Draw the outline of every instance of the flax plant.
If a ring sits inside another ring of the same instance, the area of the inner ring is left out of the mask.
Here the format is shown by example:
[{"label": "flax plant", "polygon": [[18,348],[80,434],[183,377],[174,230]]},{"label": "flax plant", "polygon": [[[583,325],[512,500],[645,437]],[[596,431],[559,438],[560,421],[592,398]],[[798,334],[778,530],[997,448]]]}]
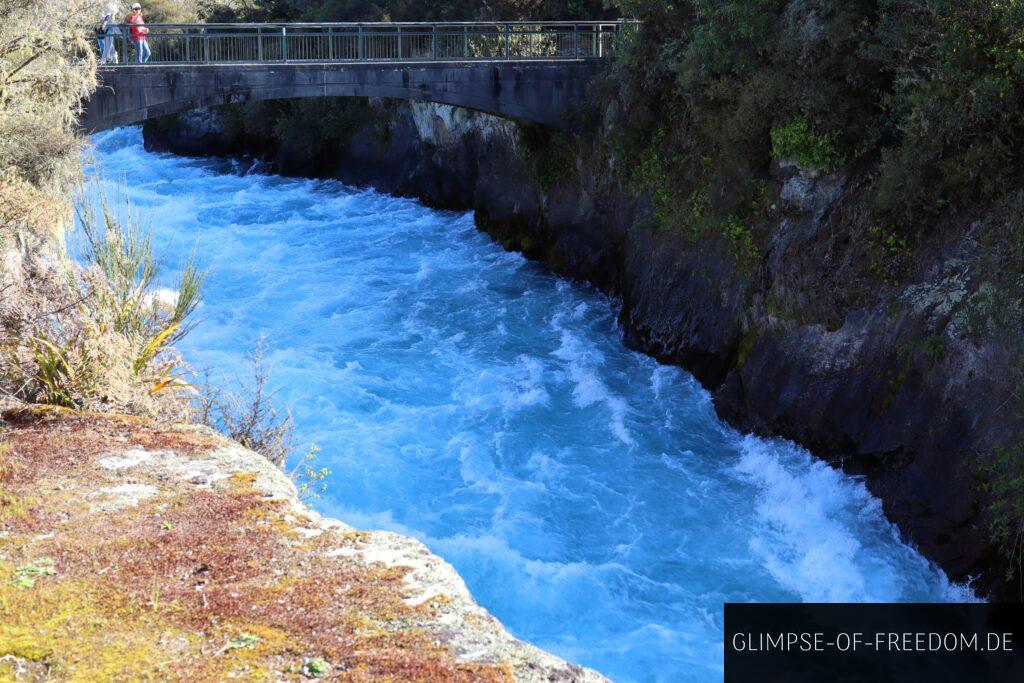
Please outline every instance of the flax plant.
[{"label": "flax plant", "polygon": [[152,396],[170,389],[189,388],[181,378],[184,363],[173,350],[173,345],[190,332],[194,324],[193,315],[199,304],[204,275],[196,266],[192,255],[183,264],[176,283],[173,301],[162,301],[156,287],[162,269],[153,247],[151,235],[131,212],[123,223],[114,216],[106,202],[101,202],[99,216],[86,204],[80,212],[80,222],[86,245],[84,277],[74,278],[83,298],[82,311],[89,319],[100,323],[102,333],[115,335],[127,341],[130,351],[128,358],[131,380]]},{"label": "flax plant", "polygon": [[105,201],[97,211],[86,203],[78,214],[82,237],[82,264],[63,255],[48,272],[37,275],[19,296],[27,301],[22,315],[4,313],[3,378],[8,394],[21,401],[54,404],[74,408],[108,410],[173,417],[186,415],[191,388],[182,377],[188,370],[173,346],[191,330],[204,278],[191,257],[183,263],[172,298],[162,297],[156,287],[162,270],[150,236],[130,210],[125,221],[118,220]]}]

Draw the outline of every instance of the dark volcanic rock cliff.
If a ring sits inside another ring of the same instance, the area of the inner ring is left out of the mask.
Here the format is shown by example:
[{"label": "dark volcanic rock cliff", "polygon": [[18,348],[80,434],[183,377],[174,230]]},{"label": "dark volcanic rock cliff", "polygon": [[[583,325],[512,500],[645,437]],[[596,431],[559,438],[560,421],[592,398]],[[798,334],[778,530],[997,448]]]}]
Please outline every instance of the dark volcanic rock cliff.
[{"label": "dark volcanic rock cliff", "polygon": [[[1015,392],[1020,341],[995,329],[984,264],[986,248],[975,223],[961,219],[940,227],[930,251],[915,254],[898,276],[884,271],[895,246],[882,235],[858,233],[851,218],[864,208],[860,177],[820,176],[789,164],[775,167],[770,192],[777,197],[756,264],[742,262],[721,235],[694,237],[656,229],[647,198],[616,181],[615,163],[588,148],[573,150],[575,168],[553,171],[524,148],[522,132],[511,122],[431,104],[383,105],[392,121],[382,135],[380,126],[364,125],[351,137],[326,175],[419,199],[438,208],[474,209],[478,225],[508,248],[545,262],[557,273],[592,283],[618,300],[624,339],[630,346],[690,370],[713,393],[719,414],[740,429],[792,439],[845,470],[863,475],[903,534],[958,581],[973,576],[980,591],[1016,597],[1003,581],[1002,560],[989,541],[978,486],[979,459],[1013,438],[1021,404]],[[306,176],[309,167],[302,153],[284,143],[267,148],[220,129],[217,117],[205,112],[174,123],[146,127],[147,147],[189,154],[254,154],[272,162],[277,172]]]}]

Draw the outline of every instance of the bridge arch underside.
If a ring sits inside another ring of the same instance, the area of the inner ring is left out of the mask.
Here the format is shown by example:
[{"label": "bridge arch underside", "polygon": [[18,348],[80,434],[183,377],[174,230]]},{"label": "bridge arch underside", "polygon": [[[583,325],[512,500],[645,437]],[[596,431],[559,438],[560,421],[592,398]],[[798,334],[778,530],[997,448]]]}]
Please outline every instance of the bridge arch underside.
[{"label": "bridge arch underside", "polygon": [[583,104],[587,84],[600,66],[591,61],[478,63],[342,64],[333,63],[303,64],[174,65],[124,66],[100,70],[100,86],[87,103],[80,125],[90,133],[142,122],[149,119],[198,108],[252,101],[319,97],[376,97],[435,102],[479,111],[503,117],[563,128]]}]

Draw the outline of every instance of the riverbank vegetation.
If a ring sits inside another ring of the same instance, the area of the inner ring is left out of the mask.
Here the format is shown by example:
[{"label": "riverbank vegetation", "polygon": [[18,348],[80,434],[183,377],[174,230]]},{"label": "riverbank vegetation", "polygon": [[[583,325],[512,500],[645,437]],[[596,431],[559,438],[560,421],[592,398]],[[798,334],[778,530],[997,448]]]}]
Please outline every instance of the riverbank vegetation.
[{"label": "riverbank vegetation", "polygon": [[927,237],[941,214],[1006,199],[1024,176],[1024,121],[1018,113],[1024,108],[1024,3],[960,0],[775,0],[668,3],[650,0],[620,0],[621,10],[643,22],[627,39],[602,93],[617,103],[610,144],[643,184],[672,204],[661,212],[725,222],[736,215],[756,225],[759,217],[749,202],[760,184],[769,180],[772,164],[794,163],[811,172],[864,171],[873,201],[864,221],[883,227],[912,244]]},{"label": "riverbank vegetation", "polygon": [[44,270],[11,283],[0,307],[3,336],[0,381],[8,399],[88,410],[120,412],[184,420],[188,413],[184,362],[174,350],[174,344],[189,332],[192,315],[198,305],[203,276],[193,263],[184,263],[173,291],[156,288],[162,270],[147,233],[131,217],[126,225],[117,219],[106,205],[97,213],[86,203],[79,215],[83,262],[79,264],[62,253],[54,253]]},{"label": "riverbank vegetation", "polygon": [[75,118],[83,99],[95,85],[95,56],[85,33],[95,10],[95,4],[84,0],[61,0],[44,4],[29,0],[9,0],[0,5],[0,253],[15,249],[29,249],[57,236],[56,230],[70,216],[71,196],[81,177],[81,141],[75,130]]},{"label": "riverbank vegetation", "polygon": [[1007,582],[1016,583],[1018,599],[1024,600],[1024,431],[1010,445],[997,447],[994,457],[984,464],[982,480],[990,501],[989,508],[988,531],[993,540],[1001,549],[1008,563],[1005,575]]},{"label": "riverbank vegetation", "polygon": [[[485,621],[449,568],[415,542],[386,533],[361,532],[324,520],[299,504],[285,478],[260,458],[218,437],[190,427],[162,425],[132,417],[37,407],[5,411],[0,426],[0,681],[295,681],[315,678],[414,681],[510,681],[514,666],[535,673],[540,667],[521,663],[531,653]],[[476,635],[497,644],[490,662],[463,662],[461,644]],[[429,567],[429,584],[417,579],[406,565],[414,561],[418,568]],[[550,671],[553,680],[570,674]]]},{"label": "riverbank vegetation", "polygon": [[[57,6],[14,0],[0,8],[0,406],[43,404],[78,410],[139,415],[161,420],[206,422],[231,437],[246,437],[246,444],[283,469],[294,450],[294,425],[266,388],[265,372],[258,393],[240,390],[218,395],[198,393],[191,369],[175,347],[192,328],[205,276],[190,257],[182,260],[172,281],[162,276],[163,264],[137,211],[83,193],[83,142],[75,123],[82,101],[96,85],[95,49],[89,32],[97,9],[93,2],[58,0]],[[292,473],[303,492],[312,495],[321,487],[327,471],[313,466],[315,446],[295,463]],[[207,4],[170,0],[153,7],[156,18],[182,20],[210,10]]]}]

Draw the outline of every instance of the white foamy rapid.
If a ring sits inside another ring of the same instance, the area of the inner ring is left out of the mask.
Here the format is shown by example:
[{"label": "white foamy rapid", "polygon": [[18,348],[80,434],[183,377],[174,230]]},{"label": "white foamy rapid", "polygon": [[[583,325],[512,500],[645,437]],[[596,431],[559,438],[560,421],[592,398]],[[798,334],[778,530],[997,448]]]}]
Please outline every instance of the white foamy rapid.
[{"label": "white foamy rapid", "polygon": [[202,320],[185,347],[192,359],[230,373],[239,369],[261,333],[267,334],[281,397],[291,402],[303,441],[318,443],[333,474],[319,509],[358,526],[395,529],[418,537],[456,566],[477,598],[518,636],[620,680],[653,681],[717,680],[721,677],[723,601],[934,601],[960,597],[941,574],[901,541],[862,484],[829,468],[792,445],[741,436],[717,421],[707,395],[686,372],[658,364],[621,346],[610,303],[592,290],[558,280],[516,254],[506,253],[475,229],[470,214],[431,211],[414,202],[329,183],[250,174],[228,161],[187,159],[144,152],[138,130],[121,130],[95,137],[96,166],[112,188],[127,182],[133,203],[146,211],[162,252],[173,255],[195,250],[209,271]]}]

